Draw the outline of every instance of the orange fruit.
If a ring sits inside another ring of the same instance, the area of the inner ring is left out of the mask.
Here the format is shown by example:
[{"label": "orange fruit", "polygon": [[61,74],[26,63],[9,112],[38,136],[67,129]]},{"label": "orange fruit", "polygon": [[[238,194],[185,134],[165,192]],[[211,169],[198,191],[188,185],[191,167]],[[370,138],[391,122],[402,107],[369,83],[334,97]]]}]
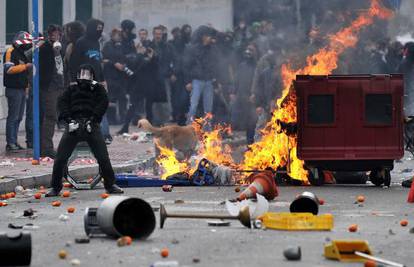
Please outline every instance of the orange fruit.
[{"label": "orange fruit", "polygon": [[365,197],[361,195],[357,197],[357,201],[361,203],[365,201]]},{"label": "orange fruit", "polygon": [[71,193],[70,191],[65,191],[62,193],[62,197],[66,197],[64,198],[69,197],[70,197]]},{"label": "orange fruit", "polygon": [[7,198],[13,198],[13,194],[12,193],[8,193],[6,194]]},{"label": "orange fruit", "polygon": [[67,210],[68,213],[74,213],[76,209],[74,208],[76,207],[68,207]]},{"label": "orange fruit", "polygon": [[0,202],[2,204],[0,206],[7,206],[9,204],[6,202]]},{"label": "orange fruit", "polygon": [[72,186],[70,183],[66,182],[64,182],[63,185],[64,188],[71,188]]},{"label": "orange fruit", "polygon": [[400,225],[404,227],[408,225],[408,221],[406,220],[401,220],[400,223]]},{"label": "orange fruit", "polygon": [[236,193],[240,192],[240,187],[237,187],[234,189]]},{"label": "orange fruit", "polygon": [[39,193],[35,193],[34,196],[35,199],[41,199],[42,195],[42,194],[38,192]]},{"label": "orange fruit", "polygon": [[162,250],[161,248],[160,255],[164,258],[165,258],[169,256],[169,250],[167,248],[163,248]]},{"label": "orange fruit", "polygon": [[348,229],[350,233],[351,232],[356,232],[358,229],[358,225],[357,224],[353,224],[351,225],[350,225]]},{"label": "orange fruit", "polygon": [[320,205],[324,205],[325,201],[323,198],[319,198],[319,203]]},{"label": "orange fruit", "polygon": [[120,247],[124,246],[131,245],[132,241],[132,238],[128,236],[124,236],[120,237],[117,241],[117,245]]},{"label": "orange fruit", "polygon": [[64,250],[60,250],[58,254],[59,258],[61,259],[65,259],[67,256],[67,252]]},{"label": "orange fruit", "polygon": [[61,204],[61,202],[59,201],[54,201],[50,204],[54,207],[59,207]]},{"label": "orange fruit", "polygon": [[33,159],[32,161],[32,165],[39,165],[40,164],[39,160],[37,160]]},{"label": "orange fruit", "polygon": [[6,199],[6,195],[5,194],[1,194],[3,195],[0,195],[0,199]]},{"label": "orange fruit", "polygon": [[10,193],[12,198],[14,198],[16,195],[16,193],[14,192],[12,192]]},{"label": "orange fruit", "polygon": [[109,194],[105,193],[103,193],[99,196],[103,199],[107,199],[105,198],[109,197]]},{"label": "orange fruit", "polygon": [[377,265],[375,261],[369,260],[364,263],[364,267],[377,267]]},{"label": "orange fruit", "polygon": [[3,202],[0,202],[0,207],[4,206],[3,205]]}]

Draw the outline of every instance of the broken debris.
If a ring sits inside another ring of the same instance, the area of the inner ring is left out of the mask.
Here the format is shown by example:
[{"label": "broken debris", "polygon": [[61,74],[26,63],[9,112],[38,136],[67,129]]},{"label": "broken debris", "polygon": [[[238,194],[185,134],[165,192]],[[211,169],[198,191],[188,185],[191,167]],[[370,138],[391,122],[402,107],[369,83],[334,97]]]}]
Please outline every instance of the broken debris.
[{"label": "broken debris", "polygon": [[300,246],[296,246],[294,247],[289,247],[283,251],[283,253],[284,257],[288,260],[295,261],[297,261],[301,259],[301,248]]}]

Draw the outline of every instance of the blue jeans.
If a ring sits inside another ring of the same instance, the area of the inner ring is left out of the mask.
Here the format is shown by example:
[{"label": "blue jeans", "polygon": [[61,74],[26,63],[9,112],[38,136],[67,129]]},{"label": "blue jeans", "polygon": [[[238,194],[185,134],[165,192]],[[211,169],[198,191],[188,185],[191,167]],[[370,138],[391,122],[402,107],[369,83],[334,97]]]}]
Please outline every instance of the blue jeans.
[{"label": "blue jeans", "polygon": [[7,100],[8,106],[8,113],[6,123],[6,140],[7,144],[17,144],[17,140],[19,127],[20,123],[22,120],[24,112],[26,99],[25,94],[25,89],[7,88],[5,92]]},{"label": "blue jeans", "polygon": [[201,97],[203,97],[203,110],[205,114],[212,112],[213,104],[213,99],[214,93],[212,81],[192,80],[192,87],[190,99],[190,109],[188,115],[187,124],[189,124],[193,121],[196,114],[199,102]]},{"label": "blue jeans", "polygon": [[100,124],[102,134],[104,138],[109,137],[110,135],[109,124],[108,122],[106,112],[105,114],[102,118],[101,126]]}]

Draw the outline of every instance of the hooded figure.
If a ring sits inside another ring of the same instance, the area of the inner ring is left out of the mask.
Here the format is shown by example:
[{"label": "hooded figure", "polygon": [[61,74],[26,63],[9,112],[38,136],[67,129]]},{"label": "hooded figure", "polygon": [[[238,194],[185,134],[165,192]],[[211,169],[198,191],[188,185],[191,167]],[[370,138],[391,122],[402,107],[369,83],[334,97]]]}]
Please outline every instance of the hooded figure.
[{"label": "hooded figure", "polygon": [[86,34],[80,38],[76,43],[74,48],[73,53],[69,61],[69,70],[71,74],[71,80],[72,82],[76,81],[76,72],[82,64],[88,64],[92,65],[95,71],[96,75],[95,79],[99,82],[103,82],[104,80],[103,72],[101,67],[102,59],[100,48],[99,39],[101,38],[104,26],[104,23],[101,21],[93,18],[88,21],[86,28]]},{"label": "hooded figure", "polygon": [[133,54],[131,53],[136,53],[135,44],[134,45],[134,40],[137,36],[135,32],[136,31],[136,27],[134,22],[130,20],[126,19],[121,22],[122,36],[122,43],[121,41],[122,46],[122,50],[124,55]]}]

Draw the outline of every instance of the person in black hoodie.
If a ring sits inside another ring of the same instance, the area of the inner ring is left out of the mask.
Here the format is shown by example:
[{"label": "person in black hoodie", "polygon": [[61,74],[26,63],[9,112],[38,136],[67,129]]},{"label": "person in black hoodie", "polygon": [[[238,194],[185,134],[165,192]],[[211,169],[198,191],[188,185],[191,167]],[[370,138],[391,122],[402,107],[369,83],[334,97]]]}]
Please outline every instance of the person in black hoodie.
[{"label": "person in black hoodie", "polygon": [[40,78],[40,107],[41,151],[41,155],[55,158],[56,152],[54,151],[53,140],[55,125],[57,120],[56,113],[57,100],[64,88],[64,78],[62,46],[60,42],[62,31],[59,25],[48,25],[48,38],[39,50]]},{"label": "person in black hoodie", "polygon": [[71,75],[71,81],[76,83],[76,75],[77,71],[82,64],[90,64],[94,68],[96,75],[95,80],[105,85],[105,81],[102,68],[101,66],[102,62],[102,56],[101,56],[99,40],[101,38],[104,26],[104,24],[102,21],[92,18],[87,22],[86,31],[85,35],[79,39],[76,43],[71,57],[69,63],[69,67]]},{"label": "person in black hoodie", "polygon": [[77,73],[77,84],[72,85],[67,88],[59,99],[58,103],[59,111],[59,120],[65,121],[68,125],[60,141],[57,152],[57,156],[54,162],[52,175],[51,188],[46,195],[46,197],[58,196],[62,188],[62,178],[70,156],[78,143],[83,141],[87,142],[98,162],[102,177],[104,178],[104,187],[108,193],[123,193],[122,189],[115,185],[115,178],[105,143],[99,125],[108,107],[108,99],[105,88],[100,84],[94,80],[95,75],[93,65],[86,64],[81,65]]}]

